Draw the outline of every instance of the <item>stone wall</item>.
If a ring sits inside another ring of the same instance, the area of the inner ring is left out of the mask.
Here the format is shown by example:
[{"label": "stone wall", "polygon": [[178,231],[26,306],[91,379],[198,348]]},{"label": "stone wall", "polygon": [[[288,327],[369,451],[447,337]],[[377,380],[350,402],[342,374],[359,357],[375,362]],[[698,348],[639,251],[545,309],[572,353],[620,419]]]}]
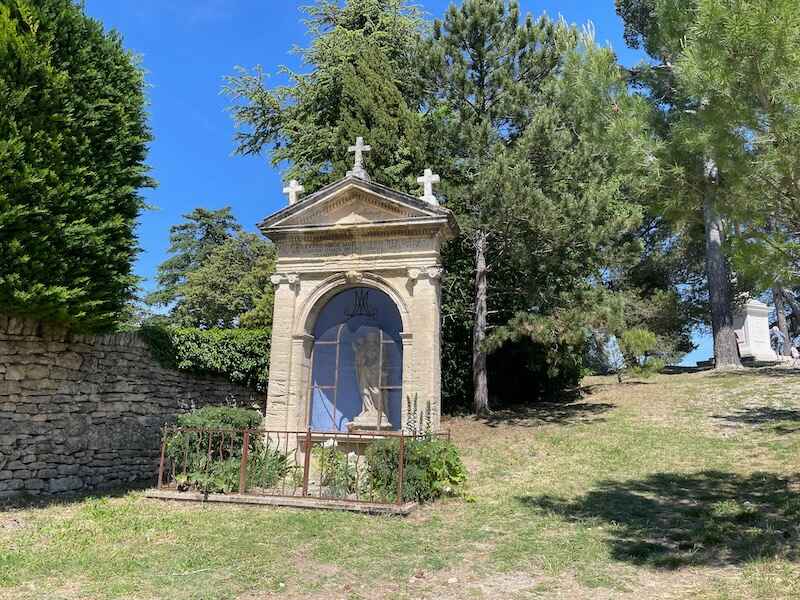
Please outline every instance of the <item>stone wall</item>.
[{"label": "stone wall", "polygon": [[99,336],[76,335],[33,321],[0,316],[0,499],[21,495],[50,495],[111,487],[146,479],[155,481],[160,451],[160,429],[165,422],[172,422],[180,412],[210,404],[263,405],[263,396],[220,378],[195,375],[163,368],[153,359],[145,341],[135,334],[118,334]]}]

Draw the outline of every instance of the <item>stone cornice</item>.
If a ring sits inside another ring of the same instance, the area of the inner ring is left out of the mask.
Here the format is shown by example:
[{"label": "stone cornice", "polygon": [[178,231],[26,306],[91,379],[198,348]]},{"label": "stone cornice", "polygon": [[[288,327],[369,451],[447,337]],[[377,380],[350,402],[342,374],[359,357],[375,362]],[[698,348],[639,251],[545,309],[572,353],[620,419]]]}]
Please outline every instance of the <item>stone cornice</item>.
[{"label": "stone cornice", "polygon": [[263,233],[275,242],[294,241],[301,243],[336,243],[340,241],[354,238],[363,239],[374,239],[435,238],[442,240],[452,239],[455,234],[447,219],[437,218],[413,218],[415,219],[369,222],[364,223],[275,227]]}]

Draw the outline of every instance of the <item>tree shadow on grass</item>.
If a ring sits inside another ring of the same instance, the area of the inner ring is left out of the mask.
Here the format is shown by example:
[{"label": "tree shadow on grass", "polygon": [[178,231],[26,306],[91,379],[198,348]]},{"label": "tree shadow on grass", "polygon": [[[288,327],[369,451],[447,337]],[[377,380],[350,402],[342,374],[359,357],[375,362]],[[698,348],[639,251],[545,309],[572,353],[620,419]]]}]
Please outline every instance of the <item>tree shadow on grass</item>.
[{"label": "tree shadow on grass", "polygon": [[745,367],[747,368],[715,371],[707,375],[711,378],[716,380],[729,379],[736,379],[742,377],[758,377],[784,379],[800,377],[800,368],[795,368],[783,367],[779,368],[771,367]]},{"label": "tree shadow on grass", "polygon": [[607,526],[609,544],[614,559],[634,564],[670,569],[693,565],[735,565],[766,558],[797,560],[800,548],[800,495],[798,491],[798,474],[788,479],[773,473],[755,473],[749,476],[717,471],[704,471],[691,474],[659,473],[640,480],[619,481],[607,480],[585,495],[573,501],[547,496],[525,496],[516,498],[522,505],[535,511],[556,514],[574,522]]},{"label": "tree shadow on grass", "polygon": [[750,425],[755,428],[762,429],[781,435],[785,435],[800,432],[800,410],[796,409],[778,408],[763,406],[759,407],[746,407],[726,415],[714,415],[713,418],[725,422],[728,426]]},{"label": "tree shadow on grass", "polygon": [[491,427],[497,427],[503,425],[530,427],[537,427],[549,424],[565,425],[606,421],[601,415],[613,409],[616,405],[605,403],[595,403],[569,400],[558,402],[538,402],[534,404],[517,406],[512,408],[495,410],[491,414],[481,418],[482,422]]},{"label": "tree shadow on grass", "polygon": [[12,511],[36,508],[45,508],[55,505],[65,505],[79,503],[92,498],[121,498],[132,492],[153,488],[155,483],[154,479],[148,479],[131,482],[125,486],[102,487],[91,490],[54,495],[42,496],[21,495],[0,499],[0,511]]}]

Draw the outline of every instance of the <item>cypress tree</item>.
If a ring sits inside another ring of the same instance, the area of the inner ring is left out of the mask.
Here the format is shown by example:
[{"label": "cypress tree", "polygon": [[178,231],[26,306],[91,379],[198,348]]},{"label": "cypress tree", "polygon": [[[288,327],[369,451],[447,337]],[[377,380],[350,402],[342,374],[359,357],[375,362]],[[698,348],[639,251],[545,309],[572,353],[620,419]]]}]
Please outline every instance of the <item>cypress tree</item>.
[{"label": "cypress tree", "polygon": [[67,323],[78,329],[103,330],[115,327],[138,284],[131,267],[138,250],[134,231],[137,218],[144,205],[139,189],[153,185],[144,162],[150,137],[145,111],[144,76],[136,58],[124,48],[119,34],[105,31],[100,23],[84,15],[82,7],[69,0],[0,0],[0,310]]}]

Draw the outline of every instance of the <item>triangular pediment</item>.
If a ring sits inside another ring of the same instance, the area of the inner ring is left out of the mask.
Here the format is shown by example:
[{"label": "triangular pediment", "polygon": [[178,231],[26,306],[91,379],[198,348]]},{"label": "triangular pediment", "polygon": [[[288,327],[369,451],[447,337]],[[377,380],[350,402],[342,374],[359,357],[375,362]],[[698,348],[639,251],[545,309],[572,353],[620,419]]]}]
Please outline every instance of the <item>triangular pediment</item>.
[{"label": "triangular pediment", "polygon": [[405,220],[419,216],[430,216],[430,214],[401,205],[358,189],[350,189],[342,192],[330,198],[294,215],[290,216],[281,222],[282,226],[303,225],[339,225],[362,224],[395,220]]},{"label": "triangular pediment", "polygon": [[376,183],[349,177],[327,187],[272,215],[263,221],[260,226],[265,233],[272,231],[300,228],[317,228],[359,226],[438,220],[448,222],[452,220],[452,215],[449,210]]}]

